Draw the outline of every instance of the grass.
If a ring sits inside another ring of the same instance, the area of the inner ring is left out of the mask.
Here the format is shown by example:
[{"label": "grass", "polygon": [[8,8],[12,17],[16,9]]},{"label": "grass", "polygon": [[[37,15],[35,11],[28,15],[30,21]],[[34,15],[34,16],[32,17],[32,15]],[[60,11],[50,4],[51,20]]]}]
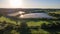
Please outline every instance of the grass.
[{"label": "grass", "polygon": [[57,12],[49,12],[51,13],[60,14],[60,11],[55,11]]},{"label": "grass", "polygon": [[44,23],[49,24],[49,22],[45,21],[39,21],[37,22],[33,21],[29,21],[31,22],[27,22],[27,24],[29,27],[32,26],[42,26],[40,25]]},{"label": "grass", "polygon": [[[5,22],[10,23],[16,25],[17,25],[16,21],[12,20],[9,18],[7,18],[3,16],[0,17],[0,22],[2,22],[7,21]],[[20,23],[20,21],[17,22]],[[20,25],[19,23],[18,25]]]},{"label": "grass", "polygon": [[[41,26],[44,22],[46,25],[51,24],[52,24],[53,21],[55,23],[57,21],[49,20],[40,20],[36,19],[39,21],[33,20],[28,20],[26,23],[28,27],[34,26],[33,27],[39,26],[40,27],[41,27]],[[2,22],[6,21],[6,23],[11,23],[11,24],[20,26],[21,25],[21,21],[20,20],[16,21],[9,18],[7,18],[3,16],[0,17],[0,22]],[[50,34],[50,32],[44,30],[40,28],[39,28],[37,29],[39,30],[29,29],[31,30],[31,34]],[[20,32],[18,32],[15,30],[11,30],[11,32],[9,33],[14,34],[20,34]],[[60,32],[58,32],[59,34],[60,34]]]},{"label": "grass", "polygon": [[41,29],[37,30],[31,30],[31,33],[34,34],[49,34],[49,32],[42,30],[44,29]]},{"label": "grass", "polygon": [[13,30],[12,29],[11,34],[21,34],[15,30]]}]

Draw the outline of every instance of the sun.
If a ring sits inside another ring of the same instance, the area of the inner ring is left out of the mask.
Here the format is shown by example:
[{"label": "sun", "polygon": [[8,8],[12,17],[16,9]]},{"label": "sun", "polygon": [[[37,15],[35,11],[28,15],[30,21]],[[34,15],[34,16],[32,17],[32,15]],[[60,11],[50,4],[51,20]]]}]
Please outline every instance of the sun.
[{"label": "sun", "polygon": [[15,8],[16,7],[22,7],[23,2],[21,1],[23,0],[9,0],[10,6]]}]

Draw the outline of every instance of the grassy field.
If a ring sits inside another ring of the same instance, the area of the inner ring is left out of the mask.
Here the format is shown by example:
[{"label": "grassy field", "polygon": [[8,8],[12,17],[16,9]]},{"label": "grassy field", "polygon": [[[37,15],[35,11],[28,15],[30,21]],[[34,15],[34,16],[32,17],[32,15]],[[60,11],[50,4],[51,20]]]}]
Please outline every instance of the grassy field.
[{"label": "grassy field", "polygon": [[[12,33],[12,34],[21,34],[19,32],[15,31],[18,30],[18,28],[22,28],[20,27],[20,24],[22,27],[26,27],[27,28],[28,27],[30,31],[31,34],[50,34],[51,32],[48,31],[45,31],[44,29],[41,28],[43,23],[44,24],[45,23],[48,26],[49,24],[56,23],[56,21],[53,20],[53,21],[49,20],[48,21],[46,20],[44,21],[44,20],[39,20],[39,21],[32,20],[32,21],[31,20],[26,22],[26,23],[21,25],[21,21],[17,21],[17,24],[16,21],[10,19],[2,16],[2,17],[0,17],[0,23],[4,23],[5,20],[6,24],[8,24],[8,25],[5,25],[7,28],[9,24],[12,26],[12,25],[14,25],[14,27],[13,27],[14,29],[12,29],[10,33]],[[25,25],[25,26],[22,26],[22,25]],[[18,28],[16,26],[18,26]],[[17,28],[16,30],[15,28]],[[5,31],[4,33],[6,33]],[[57,21],[60,22],[60,21]],[[24,29],[22,30],[23,31]],[[27,24],[27,25],[26,25]],[[15,27],[15,28],[14,28]],[[51,31],[52,31],[52,30]]]},{"label": "grassy field", "polygon": [[[51,20],[47,19],[29,19],[23,20],[25,19],[20,20],[22,19],[18,20],[16,18],[16,20],[9,18],[8,18],[4,16],[0,16],[0,33],[3,34],[60,34],[60,20],[59,19],[55,20],[56,19],[49,19]],[[53,12],[56,14],[60,14],[60,10],[59,12]],[[52,16],[53,16],[53,15],[52,14]],[[54,17],[55,17],[55,16],[54,15]]]}]

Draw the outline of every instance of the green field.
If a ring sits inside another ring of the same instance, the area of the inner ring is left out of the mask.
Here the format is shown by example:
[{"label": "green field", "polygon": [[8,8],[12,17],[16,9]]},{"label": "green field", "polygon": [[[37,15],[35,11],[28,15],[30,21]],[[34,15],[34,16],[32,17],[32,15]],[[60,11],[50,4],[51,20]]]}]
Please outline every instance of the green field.
[{"label": "green field", "polygon": [[[27,20],[23,19],[15,19],[17,20],[9,18],[8,18],[4,16],[1,15],[0,18],[0,33],[3,34],[60,34],[60,19],[59,21],[60,18],[59,18],[60,16],[57,17],[53,15],[50,16],[53,16],[59,19],[26,19]],[[56,14],[59,14],[60,15],[60,13],[58,12],[54,12]],[[51,13],[50,14],[54,13],[53,12]]]}]

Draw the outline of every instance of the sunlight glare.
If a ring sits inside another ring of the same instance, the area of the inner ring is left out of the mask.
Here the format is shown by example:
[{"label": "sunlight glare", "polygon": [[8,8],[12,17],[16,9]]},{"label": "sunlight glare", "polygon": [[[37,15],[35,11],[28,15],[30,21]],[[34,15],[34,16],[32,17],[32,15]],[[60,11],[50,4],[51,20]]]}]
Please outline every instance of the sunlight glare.
[{"label": "sunlight glare", "polygon": [[13,7],[21,7],[22,5],[22,0],[9,0],[10,6]]},{"label": "sunlight glare", "polygon": [[22,17],[24,17],[24,15],[19,16]]},{"label": "sunlight glare", "polygon": [[26,12],[19,11],[19,14],[24,14]]}]

